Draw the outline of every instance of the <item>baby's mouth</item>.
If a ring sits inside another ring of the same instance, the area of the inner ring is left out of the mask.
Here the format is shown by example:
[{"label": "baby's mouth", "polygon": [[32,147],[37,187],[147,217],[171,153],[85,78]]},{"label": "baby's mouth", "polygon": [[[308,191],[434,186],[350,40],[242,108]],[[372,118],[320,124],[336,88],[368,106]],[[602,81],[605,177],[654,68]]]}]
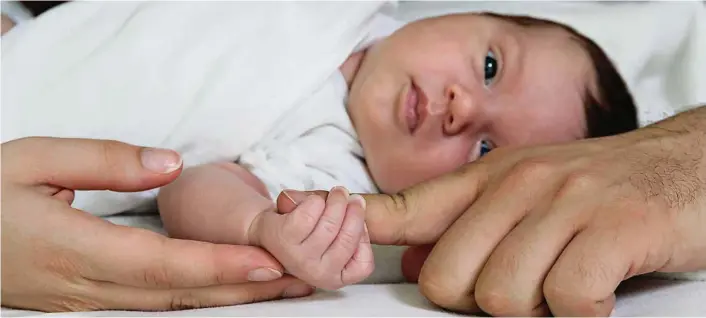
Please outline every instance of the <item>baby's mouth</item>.
[{"label": "baby's mouth", "polygon": [[419,98],[419,94],[416,85],[412,82],[409,87],[406,98],[405,109],[405,117],[408,128],[410,133],[413,134],[417,129],[419,125],[419,115],[418,110]]},{"label": "baby's mouth", "polygon": [[410,133],[413,134],[420,128],[427,114],[427,108],[428,98],[422,89],[420,89],[412,80],[407,95],[405,107],[405,116]]}]

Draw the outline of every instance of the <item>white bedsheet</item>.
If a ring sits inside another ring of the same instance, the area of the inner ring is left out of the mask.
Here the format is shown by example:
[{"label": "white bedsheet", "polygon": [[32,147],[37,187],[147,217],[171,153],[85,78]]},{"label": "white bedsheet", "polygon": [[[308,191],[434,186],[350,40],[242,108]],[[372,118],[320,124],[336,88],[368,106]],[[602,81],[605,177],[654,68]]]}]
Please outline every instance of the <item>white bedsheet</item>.
[{"label": "white bedsheet", "polygon": [[[523,2],[464,2],[404,3],[399,6],[398,17],[408,20],[426,16],[452,12],[490,10],[511,13],[526,13],[560,20],[585,33],[601,45],[614,60],[633,92],[640,107],[641,123],[646,124],[681,110],[678,106],[706,104],[706,16],[703,2],[660,3],[573,2],[553,3]],[[310,297],[229,307],[173,312],[150,313],[142,312],[102,312],[57,314],[61,316],[366,316],[437,316],[450,315],[431,306],[418,292],[415,285],[398,284],[351,285],[338,292],[318,293]],[[622,285],[618,294],[616,316],[706,316],[706,281],[679,281],[641,278],[629,281]],[[155,218],[141,216],[113,219],[119,223],[128,223],[159,230],[159,224]],[[3,309],[2,316],[26,316],[40,313]],[[391,264],[398,254],[391,253]],[[382,271],[393,271],[393,265]]]},{"label": "white bedsheet", "polygon": [[[37,312],[2,309],[2,315],[9,317],[32,316],[36,315],[70,317],[130,316],[153,317],[236,316],[259,317],[287,316],[306,317],[338,317],[343,316],[354,317],[404,317],[459,316],[444,311],[430,304],[418,291],[415,284],[388,284],[384,285],[361,285],[349,286],[335,292],[318,292],[308,297],[234,306],[181,311],[155,312],[102,311],[98,312],[45,314]],[[672,281],[652,279],[637,279],[627,282],[619,289],[614,316],[706,316],[706,281]]]}]

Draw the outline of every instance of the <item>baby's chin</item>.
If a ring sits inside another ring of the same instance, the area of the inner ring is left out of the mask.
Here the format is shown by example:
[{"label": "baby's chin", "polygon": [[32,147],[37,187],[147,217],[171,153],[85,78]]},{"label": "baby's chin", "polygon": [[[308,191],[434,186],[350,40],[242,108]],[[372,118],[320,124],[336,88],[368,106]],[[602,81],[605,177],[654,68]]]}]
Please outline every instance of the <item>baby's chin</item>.
[{"label": "baby's chin", "polygon": [[366,54],[367,49],[353,54],[349,56],[346,60],[339,68],[347,84],[348,90],[350,91],[352,86],[355,81],[359,68],[360,70],[361,63]]}]

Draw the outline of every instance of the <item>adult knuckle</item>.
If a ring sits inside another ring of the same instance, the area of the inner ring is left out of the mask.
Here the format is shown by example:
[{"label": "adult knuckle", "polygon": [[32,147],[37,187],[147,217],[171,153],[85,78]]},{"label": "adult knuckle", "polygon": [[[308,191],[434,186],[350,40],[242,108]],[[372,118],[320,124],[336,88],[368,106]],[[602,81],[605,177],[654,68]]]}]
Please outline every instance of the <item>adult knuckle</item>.
[{"label": "adult knuckle", "polygon": [[225,274],[225,273],[221,271],[217,271],[212,274],[212,279],[211,281],[215,282],[216,285],[223,285],[226,283]]},{"label": "adult knuckle", "polygon": [[329,217],[326,216],[322,216],[320,220],[321,227],[324,232],[328,234],[337,234],[339,230],[339,225],[337,221]]},{"label": "adult knuckle", "polygon": [[582,193],[596,187],[598,184],[598,180],[596,176],[588,171],[583,170],[581,171],[575,171],[568,174],[566,178],[564,183],[563,190],[568,191],[576,191]]},{"label": "adult knuckle", "polygon": [[183,292],[174,294],[170,297],[168,307],[169,310],[182,310],[202,308],[205,307],[205,302],[201,299],[188,290]]},{"label": "adult knuckle", "polygon": [[575,291],[567,289],[563,284],[555,280],[545,280],[545,281],[542,287],[542,291],[547,302],[561,303],[573,298],[577,297]]},{"label": "adult knuckle", "polygon": [[233,304],[230,305],[242,304],[255,303],[275,299],[280,297],[281,293],[275,293],[276,290],[263,290],[265,291],[244,290],[242,294],[238,298],[234,299]]},{"label": "adult knuckle", "polygon": [[518,308],[516,302],[510,297],[508,291],[495,288],[491,288],[487,289],[476,290],[475,295],[475,300],[479,307],[485,312],[494,316],[505,316],[517,314],[514,310]]},{"label": "adult knuckle", "polygon": [[344,230],[338,233],[338,239],[343,248],[348,250],[357,247],[358,243],[360,242],[359,235],[357,235],[347,230]]},{"label": "adult knuckle", "polygon": [[142,276],[141,279],[144,284],[149,287],[166,288],[171,288],[172,286],[171,281],[167,277],[165,269],[160,265],[156,265],[145,269],[141,272]]},{"label": "adult knuckle", "polygon": [[305,224],[309,225],[316,224],[318,221],[318,216],[316,212],[312,210],[313,211],[305,211],[305,213],[301,213],[300,217],[304,225]]},{"label": "adult knuckle", "polygon": [[[387,215],[392,216],[388,219],[397,220],[402,223],[411,224],[416,224],[410,221],[415,219],[415,217],[418,212],[418,208],[416,208],[412,202],[413,195],[410,194],[409,189],[396,194],[382,194],[389,199],[384,200],[384,210]],[[392,231],[387,228],[383,230],[374,228],[376,224],[372,223],[370,230],[370,234],[382,233],[386,233],[387,237],[379,238],[391,244],[396,244],[401,243],[406,236],[406,231],[409,230],[407,226],[392,226]],[[422,184],[417,186],[420,187],[424,185]]]},{"label": "adult knuckle", "polygon": [[107,140],[102,142],[101,143],[101,158],[103,165],[102,169],[114,173],[121,173],[124,166],[124,162],[120,157],[120,150],[122,145],[119,141]]},{"label": "adult knuckle", "polygon": [[[406,213],[410,211],[408,190],[406,190],[396,194],[383,194],[389,199],[384,201],[385,210],[396,215],[398,214],[402,214]],[[421,184],[417,187],[422,187],[425,185]]]},{"label": "adult knuckle", "polygon": [[542,289],[544,296],[548,303],[560,303],[576,305],[585,305],[595,303],[591,298],[592,291],[592,287],[597,286],[593,283],[598,281],[596,276],[582,266],[578,265],[564,275],[555,275],[545,280]]},{"label": "adult knuckle", "polygon": [[255,254],[255,249],[241,250],[235,250],[232,246],[213,244],[209,244],[211,254],[205,257],[211,258],[211,262],[207,263],[211,266],[205,268],[207,283],[213,285],[213,284],[218,285],[228,284],[227,273],[226,275],[227,267],[221,266],[225,260],[218,255],[224,255],[232,253],[237,253],[243,257],[242,259],[258,260]]},{"label": "adult knuckle", "polygon": [[[135,266],[135,269],[131,271],[134,280],[143,284],[147,287],[168,288],[172,288],[167,271],[165,255],[154,255],[147,261],[144,259],[139,259]],[[167,238],[156,234],[148,230],[137,228],[124,228],[120,233],[124,246],[144,246],[153,251],[164,251],[167,243]]]},{"label": "adult knuckle", "polygon": [[139,263],[133,272],[135,280],[141,282],[147,287],[164,288],[173,288],[173,280],[177,279],[178,272],[170,271],[169,261],[164,252],[168,250],[166,245],[169,243],[169,239],[146,229],[132,228],[127,228],[121,234],[126,246],[144,246],[153,251],[159,251],[157,255],[153,255]]},{"label": "adult knuckle", "polygon": [[143,283],[147,286],[151,287],[164,288],[171,288],[173,287],[171,274],[168,269],[166,265],[166,260],[162,257],[156,262],[152,263],[141,271],[142,279]]},{"label": "adult knuckle", "polygon": [[420,292],[423,295],[430,301],[440,307],[449,309],[454,308],[458,304],[461,297],[469,297],[463,292],[455,289],[434,278],[422,279],[421,276],[418,284]]},{"label": "adult knuckle", "polygon": [[515,163],[513,167],[510,170],[510,176],[517,178],[523,182],[528,182],[530,183],[540,181],[550,176],[555,170],[555,166],[550,162],[544,159],[536,158],[531,158]]},{"label": "adult knuckle", "polygon": [[[527,252],[523,251],[511,251],[501,254],[493,255],[497,261],[497,268],[504,273],[511,275],[516,275],[521,272],[522,268],[521,260],[527,258]],[[491,284],[490,286],[495,286]]]}]

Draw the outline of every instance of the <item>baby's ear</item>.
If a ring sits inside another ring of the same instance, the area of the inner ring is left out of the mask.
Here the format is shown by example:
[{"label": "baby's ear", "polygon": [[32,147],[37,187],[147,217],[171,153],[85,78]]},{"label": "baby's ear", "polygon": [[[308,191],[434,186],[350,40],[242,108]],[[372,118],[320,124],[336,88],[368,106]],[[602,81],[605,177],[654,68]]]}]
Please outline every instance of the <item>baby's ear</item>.
[{"label": "baby's ear", "polygon": [[277,200],[277,213],[284,214],[292,212],[295,208],[309,196],[314,195],[320,196],[325,201],[328,195],[328,191],[304,191],[288,190],[284,190],[278,195]]}]

